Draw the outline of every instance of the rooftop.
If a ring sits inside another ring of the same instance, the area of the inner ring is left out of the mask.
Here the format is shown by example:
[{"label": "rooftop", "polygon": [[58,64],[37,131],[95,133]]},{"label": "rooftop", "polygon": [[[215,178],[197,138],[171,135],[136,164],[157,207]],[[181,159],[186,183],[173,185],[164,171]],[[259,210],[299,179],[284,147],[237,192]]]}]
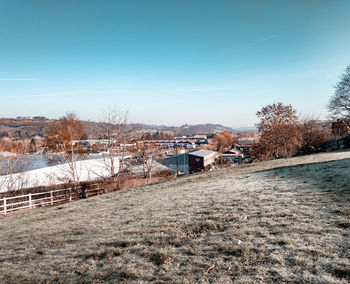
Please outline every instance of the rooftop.
[{"label": "rooftop", "polygon": [[190,153],[190,155],[198,156],[201,157],[205,157],[216,153],[215,151],[205,150],[202,149],[202,150],[195,151]]}]

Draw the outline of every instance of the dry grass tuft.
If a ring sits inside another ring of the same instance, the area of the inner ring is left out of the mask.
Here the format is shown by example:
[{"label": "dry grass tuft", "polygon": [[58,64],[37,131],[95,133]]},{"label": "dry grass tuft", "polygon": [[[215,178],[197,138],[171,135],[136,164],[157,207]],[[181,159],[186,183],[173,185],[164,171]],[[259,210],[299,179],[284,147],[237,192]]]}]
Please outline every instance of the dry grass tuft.
[{"label": "dry grass tuft", "polygon": [[150,253],[149,257],[150,261],[151,261],[156,265],[160,265],[164,263],[169,257],[164,250],[163,250],[158,249]]},{"label": "dry grass tuft", "polygon": [[339,222],[337,226],[340,228],[346,229],[350,228],[350,219],[346,220],[344,220]]},{"label": "dry grass tuft", "polygon": [[345,279],[350,280],[350,261],[349,261],[344,260],[334,265],[331,270],[332,275],[336,276],[337,278],[341,278]]},{"label": "dry grass tuft", "polygon": [[246,259],[252,254],[251,248],[246,244],[242,244],[236,245],[238,244],[226,243],[228,244],[224,244],[218,247],[218,251],[221,253],[228,255],[230,255],[243,258]]}]

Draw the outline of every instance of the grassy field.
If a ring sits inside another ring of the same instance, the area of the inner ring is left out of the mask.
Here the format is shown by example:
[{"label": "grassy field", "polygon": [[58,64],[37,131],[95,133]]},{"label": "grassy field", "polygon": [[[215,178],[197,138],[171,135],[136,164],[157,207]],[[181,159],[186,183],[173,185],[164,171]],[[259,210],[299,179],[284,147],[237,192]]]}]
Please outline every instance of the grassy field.
[{"label": "grassy field", "polygon": [[121,283],[125,282],[188,283],[208,282],[219,283],[280,283],[284,282],[331,283],[348,283],[350,279],[350,152],[336,152],[266,162],[194,175],[112,193],[55,207],[32,210],[0,218],[0,283],[47,282]]}]

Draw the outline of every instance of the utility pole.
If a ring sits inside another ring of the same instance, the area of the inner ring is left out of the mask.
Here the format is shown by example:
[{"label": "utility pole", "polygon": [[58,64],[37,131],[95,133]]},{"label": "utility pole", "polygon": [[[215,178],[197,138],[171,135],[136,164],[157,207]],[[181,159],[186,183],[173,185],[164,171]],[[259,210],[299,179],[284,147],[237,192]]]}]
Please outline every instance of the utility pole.
[{"label": "utility pole", "polygon": [[177,176],[179,171],[178,164],[178,147],[176,144],[176,160],[177,172]]}]

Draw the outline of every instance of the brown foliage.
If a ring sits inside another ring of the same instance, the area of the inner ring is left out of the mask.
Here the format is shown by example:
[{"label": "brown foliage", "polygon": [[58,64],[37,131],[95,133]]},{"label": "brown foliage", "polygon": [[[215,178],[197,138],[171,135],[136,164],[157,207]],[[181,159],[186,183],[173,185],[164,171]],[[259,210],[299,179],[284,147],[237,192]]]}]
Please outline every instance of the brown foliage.
[{"label": "brown foliage", "polygon": [[220,152],[224,152],[230,149],[231,148],[233,143],[237,141],[237,136],[226,131],[223,132],[218,134],[217,133],[214,137],[214,142],[215,150],[219,151]]},{"label": "brown foliage", "polygon": [[14,141],[9,138],[5,137],[1,139],[0,140],[0,151],[9,152],[19,154],[24,154],[29,152],[30,148],[30,140],[26,139],[24,140],[20,140]]},{"label": "brown foliage", "polygon": [[204,144],[206,145],[202,145],[198,147],[196,147],[196,150],[200,150],[202,149],[206,150],[215,151],[216,149],[214,145],[210,144]]},{"label": "brown foliage", "polygon": [[256,115],[260,118],[260,122],[258,125],[259,130],[261,133],[259,140],[252,146],[252,155],[259,160],[289,157],[295,155],[299,146],[301,145],[301,139],[298,127],[298,119],[296,115],[296,110],[290,105],[284,105],[281,103],[277,103],[262,108]]},{"label": "brown foliage", "polygon": [[50,125],[47,135],[45,146],[46,150],[56,152],[62,152],[64,156],[65,161],[68,165],[68,169],[66,169],[66,175],[65,180],[72,182],[76,187],[78,184],[80,179],[77,168],[76,169],[78,155],[86,153],[84,147],[75,142],[75,140],[81,140],[83,136],[84,132],[83,126],[82,122],[78,119],[75,113],[67,113],[66,115],[56,122]]},{"label": "brown foliage", "polygon": [[74,144],[74,140],[80,140],[84,136],[83,125],[81,121],[77,117],[74,113],[68,113],[63,117],[60,120],[50,123],[49,128],[48,126],[46,141],[45,145],[48,150],[55,150],[60,151],[64,150],[66,152],[74,152],[74,150],[77,150],[78,146]]}]

